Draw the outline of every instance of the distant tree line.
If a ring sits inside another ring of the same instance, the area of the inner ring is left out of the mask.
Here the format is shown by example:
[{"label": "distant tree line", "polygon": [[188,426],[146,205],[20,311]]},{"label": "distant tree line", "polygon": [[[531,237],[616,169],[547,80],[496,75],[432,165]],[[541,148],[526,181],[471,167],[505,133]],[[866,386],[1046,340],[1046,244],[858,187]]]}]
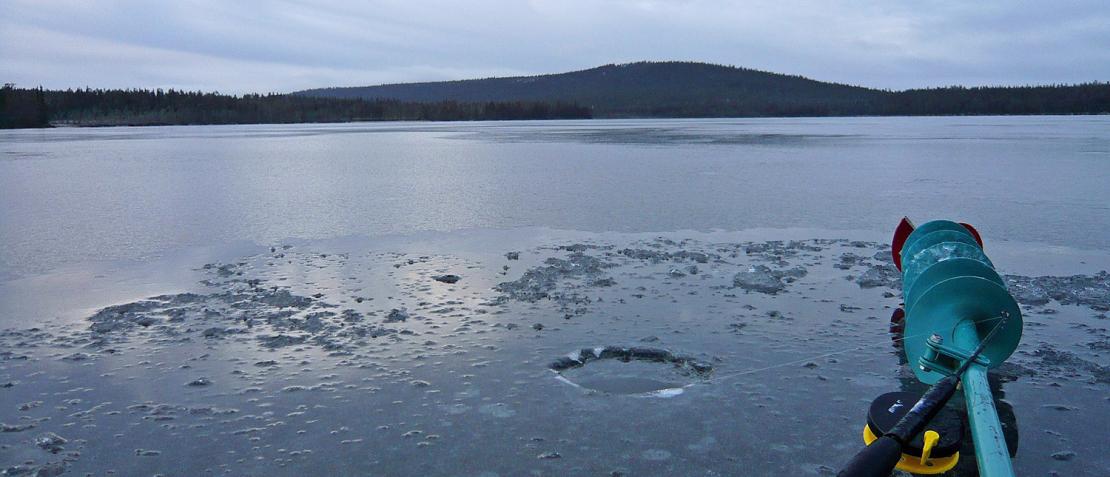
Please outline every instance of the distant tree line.
[{"label": "distant tree line", "polygon": [[[306,94],[251,94],[240,96],[172,90],[127,90],[77,89],[65,90],[21,89],[7,83],[0,91],[0,128],[46,127],[52,124],[85,126],[282,123],[406,120],[450,121],[471,120],[581,119],[595,117],[766,117],[900,115],[1017,115],[1110,113],[1110,83],[1008,87],[956,87],[887,91],[816,82],[802,78],[734,70],[725,73],[746,75],[745,83],[700,80],[707,86],[703,89],[693,88],[676,74],[650,80],[638,75],[614,88],[593,77],[592,93],[570,101],[573,95],[561,94],[555,99],[530,96],[520,100],[493,100],[439,101],[317,96]],[[495,86],[478,83],[468,88]]]},{"label": "distant tree line", "polygon": [[999,87],[953,87],[926,89],[915,89],[889,93],[882,104],[884,114],[911,115],[1029,115],[1052,114],[1101,114],[1110,113],[1110,83],[1095,82],[1073,85]]},{"label": "distant tree line", "polygon": [[0,91],[0,128],[47,127],[53,125],[102,126],[125,125],[246,124],[269,123],[303,123],[406,120],[448,121],[477,120],[581,119],[591,117],[591,109],[567,102],[530,102],[518,101],[469,103],[452,101],[418,103],[393,100],[334,99],[275,94],[234,96],[222,94],[159,89],[153,90],[138,89],[128,90],[83,89],[58,90],[22,89],[8,83]]},{"label": "distant tree line", "polygon": [[1062,115],[1110,113],[1110,83],[1087,83],[1074,85],[1002,87],[952,87],[895,91],[874,90],[870,93],[848,90],[799,97],[774,93],[743,95],[731,94],[714,97],[678,100],[664,97],[650,98],[627,103],[593,105],[594,117],[814,117],[837,116],[945,116],[968,115]]},{"label": "distant tree line", "polygon": [[0,88],[0,128],[26,128],[43,127],[49,124],[49,113],[45,100],[45,92],[42,88],[34,89],[15,89],[13,85],[9,83]]}]

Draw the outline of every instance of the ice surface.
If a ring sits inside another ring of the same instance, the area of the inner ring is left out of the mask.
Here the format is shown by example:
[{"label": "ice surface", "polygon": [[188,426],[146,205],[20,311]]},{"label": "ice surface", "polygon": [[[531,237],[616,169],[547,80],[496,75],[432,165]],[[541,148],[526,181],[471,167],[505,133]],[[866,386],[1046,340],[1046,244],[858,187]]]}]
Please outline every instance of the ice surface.
[{"label": "ice surface", "polygon": [[[755,240],[724,234],[611,234],[486,231],[411,240],[355,240],[276,244],[251,253],[194,263],[195,285],[74,310],[77,320],[30,315],[4,318],[21,324],[0,330],[0,460],[4,470],[128,475],[221,473],[281,475],[326,474],[436,475],[605,474],[745,474],[754,466],[780,476],[828,473],[860,445],[858,433],[869,399],[888,390],[923,390],[904,366],[887,318],[899,302],[893,282],[867,287],[868,272],[888,266],[889,249],[875,241],[839,239]],[[1009,275],[1027,314],[1023,344],[990,378],[1009,435],[1019,437],[1015,464],[1021,474],[1105,475],[1110,461],[1086,430],[1110,426],[1104,399],[1110,389],[1104,272],[1056,277]],[[775,283],[774,294],[752,288],[750,279]],[[448,285],[433,279],[452,272],[466,278]],[[37,293],[60,293],[45,279]],[[975,459],[966,459],[958,475],[968,475]],[[670,274],[697,263],[698,273]]]}]

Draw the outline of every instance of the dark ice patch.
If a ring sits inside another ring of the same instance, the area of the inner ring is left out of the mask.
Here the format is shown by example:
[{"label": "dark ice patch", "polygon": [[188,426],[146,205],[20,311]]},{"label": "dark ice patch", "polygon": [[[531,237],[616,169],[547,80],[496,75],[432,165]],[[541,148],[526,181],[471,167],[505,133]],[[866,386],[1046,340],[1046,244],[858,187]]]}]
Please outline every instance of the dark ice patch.
[{"label": "dark ice patch", "polygon": [[876,265],[872,265],[854,280],[862,288],[868,288],[885,287],[899,289],[902,284],[902,276],[900,271],[891,263],[883,263]]},{"label": "dark ice patch", "polygon": [[799,267],[775,270],[763,265],[755,265],[744,271],[737,273],[733,278],[733,285],[744,290],[768,294],[776,294],[784,290],[787,284],[807,275],[806,269]]},{"label": "dark ice patch", "polygon": [[614,265],[596,257],[579,252],[573,252],[565,259],[552,257],[545,260],[544,266],[531,268],[524,273],[522,277],[514,281],[500,283],[494,289],[503,293],[505,298],[521,301],[532,302],[555,297],[555,291],[560,280],[585,277],[592,281],[596,281],[602,278],[603,271]]},{"label": "dark ice patch", "polygon": [[1097,311],[1110,311],[1110,273],[1102,271],[1094,275],[1050,276],[1031,277],[1012,275],[1006,275],[1004,278],[1011,292],[1019,303],[1033,306],[1046,305],[1051,298],[1064,305],[1077,305],[1086,306]]}]

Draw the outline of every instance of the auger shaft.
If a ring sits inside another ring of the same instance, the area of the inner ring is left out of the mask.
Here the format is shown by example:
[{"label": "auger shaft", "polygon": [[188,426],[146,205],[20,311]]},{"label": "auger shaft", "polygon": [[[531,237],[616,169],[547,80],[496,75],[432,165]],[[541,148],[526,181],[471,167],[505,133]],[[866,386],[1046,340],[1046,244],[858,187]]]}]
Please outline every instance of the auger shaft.
[{"label": "auger shaft", "polygon": [[[972,436],[976,449],[976,456],[979,474],[984,477],[1012,477],[1014,473],[1008,449],[987,378],[987,369],[979,364],[971,363],[962,377],[962,384]],[[953,335],[956,345],[966,349],[973,349],[981,343],[975,325],[968,320],[958,325]]]}]

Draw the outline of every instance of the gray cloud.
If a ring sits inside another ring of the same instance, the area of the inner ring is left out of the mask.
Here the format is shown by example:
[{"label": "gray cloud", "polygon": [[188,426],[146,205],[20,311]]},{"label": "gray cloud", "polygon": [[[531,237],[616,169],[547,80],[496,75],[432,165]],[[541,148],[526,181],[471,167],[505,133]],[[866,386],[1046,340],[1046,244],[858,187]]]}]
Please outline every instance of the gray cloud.
[{"label": "gray cloud", "polygon": [[724,63],[875,87],[898,88],[960,84],[1029,84],[1110,80],[1110,3],[1103,1],[1056,2],[968,1],[898,2],[877,0],[840,2],[655,0],[407,1],[323,1],[273,0],[230,2],[217,0],[149,1],[4,0],[0,5],[0,81],[51,87],[171,87],[231,92],[288,91],[311,87],[433,80],[569,71],[613,62],[677,59]]}]

